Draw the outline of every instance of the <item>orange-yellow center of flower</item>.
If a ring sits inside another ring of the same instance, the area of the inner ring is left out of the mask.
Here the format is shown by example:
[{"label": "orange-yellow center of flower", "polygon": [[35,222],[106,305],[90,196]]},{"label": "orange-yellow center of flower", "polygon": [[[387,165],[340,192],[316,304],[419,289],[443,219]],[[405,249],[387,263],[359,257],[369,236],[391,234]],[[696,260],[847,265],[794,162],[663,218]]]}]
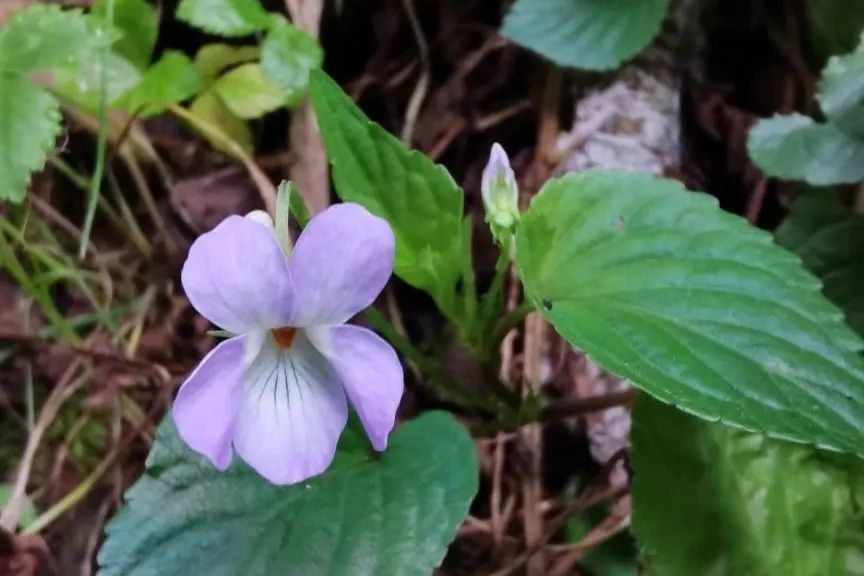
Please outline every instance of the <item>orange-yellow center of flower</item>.
[{"label": "orange-yellow center of flower", "polygon": [[290,349],[296,336],[296,328],[290,327],[282,327],[271,331],[274,340],[279,348],[284,349]]}]

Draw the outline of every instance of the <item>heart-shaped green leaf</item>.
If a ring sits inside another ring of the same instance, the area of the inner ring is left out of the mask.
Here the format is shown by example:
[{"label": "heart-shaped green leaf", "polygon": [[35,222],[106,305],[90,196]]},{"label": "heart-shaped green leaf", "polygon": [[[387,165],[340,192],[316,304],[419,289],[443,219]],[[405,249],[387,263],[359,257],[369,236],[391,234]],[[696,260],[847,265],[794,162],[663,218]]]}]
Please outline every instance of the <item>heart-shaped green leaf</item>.
[{"label": "heart-shaped green leaf", "polygon": [[748,151],[755,164],[768,175],[787,180],[802,180],[815,185],[824,185],[859,182],[864,180],[864,141],[849,135],[831,123],[816,123],[810,117],[794,114],[761,120],[750,132],[748,138]]},{"label": "heart-shaped green leaf", "polygon": [[823,294],[844,311],[848,322],[859,334],[864,334],[864,293],[859,288],[864,285],[864,260],[861,256],[864,249],[864,219],[839,203],[831,192],[824,190],[814,190],[797,200],[775,235],[778,243],[799,255],[808,269],[823,281]]},{"label": "heart-shaped green leaf", "polygon": [[864,576],[864,460],[852,455],[834,454],[737,430],[720,424],[705,422],[643,396],[636,401],[633,424],[633,528],[639,542],[647,576],[687,576],[711,574],[759,576]]},{"label": "heart-shaped green leaf", "polygon": [[294,486],[272,486],[237,460],[225,473],[217,471],[203,458],[189,451],[180,441],[171,422],[164,422],[147,464],[147,472],[127,493],[127,504],[109,526],[107,540],[99,554],[102,576],[275,576],[286,575],[321,576],[427,576],[439,564],[476,491],[478,474],[474,444],[464,428],[446,413],[429,413],[399,427],[391,436],[389,448],[380,456],[370,453],[362,433],[352,426],[343,434],[334,464],[324,475]]},{"label": "heart-shaped green leaf", "polygon": [[669,4],[668,0],[517,0],[504,21],[502,34],[515,42],[540,54],[562,66],[594,70],[603,70],[616,67],[645,48],[659,31]]},{"label": "heart-shaped green leaf", "polygon": [[517,262],[527,295],[564,338],[584,350],[607,370],[629,379],[655,397],[701,416],[779,437],[864,454],[864,365],[858,353],[862,342],[843,322],[843,314],[820,293],[820,281],[805,270],[797,257],[774,244],[771,236],[718,209],[716,200],[704,194],[689,193],[677,182],[640,175],[594,171],[548,181],[523,217],[517,237]]}]

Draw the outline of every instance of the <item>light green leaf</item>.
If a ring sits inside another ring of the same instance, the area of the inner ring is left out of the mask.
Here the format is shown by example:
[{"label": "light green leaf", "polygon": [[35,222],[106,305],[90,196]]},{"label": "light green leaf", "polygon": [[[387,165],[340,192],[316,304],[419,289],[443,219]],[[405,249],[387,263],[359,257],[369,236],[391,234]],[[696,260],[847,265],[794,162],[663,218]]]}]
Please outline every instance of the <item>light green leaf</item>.
[{"label": "light green leaf", "polygon": [[429,293],[446,315],[454,317],[456,305],[456,285],[460,277],[466,248],[462,223],[463,193],[446,170],[419,152],[408,150],[404,145],[378,125],[370,121],[331,78],[316,70],[310,75],[310,93],[326,149],[331,163],[336,190],[342,199],[358,203],[389,222],[396,237],[395,273],[408,283]]},{"label": "light green leaf", "polygon": [[73,66],[96,45],[97,41],[106,41],[103,30],[91,28],[82,12],[78,10],[62,10],[56,6],[37,4],[14,14],[10,20],[0,30],[0,70],[21,72],[38,71]]},{"label": "light green leaf", "polygon": [[181,0],[176,12],[177,18],[196,28],[215,35],[226,37],[241,37],[266,29],[270,23],[270,17],[260,4],[259,0]]},{"label": "light green leaf", "polygon": [[[24,527],[36,520],[37,512],[35,507],[31,499],[25,496],[22,503],[21,511],[18,522],[19,526]],[[9,502],[12,492],[12,486],[5,483],[0,483],[0,509],[3,509]]]},{"label": "light green leaf", "polygon": [[799,258],[775,245],[770,235],[719,209],[715,198],[685,191],[680,183],[637,174],[591,171],[548,181],[523,216],[517,237],[517,263],[527,296],[570,344],[578,346],[608,371],[628,379],[653,396],[702,417],[796,441],[864,454],[864,364],[859,355],[863,343],[843,322],[843,314],[820,293],[820,282],[803,268]]},{"label": "light green leaf", "polygon": [[700,420],[640,395],[634,412],[631,462],[634,470],[632,524],[641,548],[647,576],[739,575],[756,576],[864,576],[864,461],[854,456],[827,453]]},{"label": "light green leaf", "polygon": [[288,104],[298,104],[307,89],[310,71],[321,66],[323,58],[323,52],[317,41],[299,28],[279,19],[271,28],[262,48],[261,64],[265,74],[285,91]]},{"label": "light green leaf", "polygon": [[[83,61],[76,67],[57,70],[55,74],[55,84],[52,89],[74,104],[93,114],[98,114],[101,94],[100,90],[102,58],[98,57]],[[125,58],[113,52],[107,52],[106,57],[106,94],[108,103],[113,105],[123,95],[137,86],[142,81],[142,72],[133,64]]]},{"label": "light green leaf", "polygon": [[127,505],[107,528],[107,541],[98,555],[102,576],[270,576],[293,574],[308,576],[428,576],[442,559],[476,491],[478,472],[474,444],[462,426],[445,413],[429,413],[399,427],[391,437],[388,449],[381,455],[371,454],[359,431],[352,427],[344,433],[333,465],[324,475],[294,486],[272,486],[237,460],[225,473],[217,471],[204,459],[191,453],[178,439],[172,425],[163,425],[147,464],[145,475],[127,492]]},{"label": "light green leaf", "polygon": [[[248,154],[253,153],[253,137],[247,122],[233,114],[212,90],[204,93],[194,100],[190,107],[189,112],[209,125],[217,129],[223,134],[239,145]],[[229,156],[234,157],[234,151],[223,146],[223,140],[211,138],[205,131],[200,133],[213,147]]]},{"label": "light green leaf", "polygon": [[669,0],[517,0],[504,20],[502,34],[511,40],[542,55],[561,66],[595,70],[603,70],[615,68],[648,46],[659,31],[669,4]]},{"label": "light green leaf", "polygon": [[853,53],[839,56],[835,56],[831,58],[822,73],[818,98],[823,111],[837,128],[853,135],[864,136],[864,43],[863,41]]},{"label": "light green leaf", "polygon": [[196,69],[192,62],[185,54],[175,51],[170,51],[165,53],[159,61],[146,71],[140,83],[120,99],[118,103],[126,108],[131,112],[142,110],[141,114],[145,116],[158,113],[168,105],[184,101],[196,95],[200,88],[200,83]]},{"label": "light green leaf", "polygon": [[222,76],[215,82],[213,89],[229,110],[240,118],[249,119],[258,118],[285,105],[285,98],[281,88],[266,77],[260,65],[256,63],[250,63],[234,68]]},{"label": "light green leaf", "polygon": [[[149,66],[158,35],[158,17],[154,8],[145,0],[112,0],[114,4],[113,21],[113,28],[120,32],[121,36],[112,46],[112,50],[142,70]],[[98,0],[94,5],[91,13],[100,19],[104,19],[108,0]]]},{"label": "light green leaf", "polygon": [[824,185],[859,182],[864,180],[864,141],[853,138],[831,124],[817,124],[810,117],[794,114],[762,120],[751,129],[748,139],[748,151],[755,164],[767,175],[787,180],[802,180],[815,185]]},{"label": "light green leaf", "polygon": [[200,75],[206,82],[211,83],[225,70],[237,65],[257,60],[260,55],[260,49],[256,46],[233,46],[225,44],[209,44],[202,47],[195,56],[195,65]]},{"label": "light green leaf", "polygon": [[796,201],[787,217],[776,232],[777,243],[799,255],[808,269],[822,280],[824,294],[845,312],[848,323],[860,334],[864,334],[864,293],[861,289],[864,283],[864,219],[840,204],[831,192],[824,190],[815,190]]},{"label": "light green leaf", "polygon": [[47,154],[54,146],[56,138],[60,131],[61,118],[59,104],[52,95],[17,74],[0,73],[0,146],[0,201],[7,200],[18,202],[24,200],[30,181],[31,173],[42,169],[45,163]]}]

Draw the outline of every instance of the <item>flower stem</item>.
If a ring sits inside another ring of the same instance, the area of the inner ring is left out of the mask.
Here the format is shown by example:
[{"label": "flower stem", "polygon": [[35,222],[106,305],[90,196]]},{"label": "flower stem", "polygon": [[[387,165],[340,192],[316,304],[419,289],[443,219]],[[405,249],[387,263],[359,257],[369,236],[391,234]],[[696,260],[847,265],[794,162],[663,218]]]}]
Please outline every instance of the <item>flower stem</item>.
[{"label": "flower stem", "polygon": [[529,313],[536,310],[532,303],[525,301],[502,318],[497,323],[493,333],[492,340],[493,345],[499,344],[508,333],[522,322]]},{"label": "flower stem", "polygon": [[[108,78],[107,67],[110,46],[107,42],[102,49],[100,61],[100,89],[99,112],[99,127],[97,139],[97,149],[93,177],[90,182],[87,209],[78,252],[78,259],[82,261],[85,257],[100,195],[101,184],[105,166],[108,132],[108,92],[107,88]],[[109,28],[113,27],[114,13],[114,0],[106,0],[106,23]]]},{"label": "flower stem", "polygon": [[425,355],[395,329],[379,310],[371,307],[363,313],[374,329],[381,333],[390,344],[409,361],[413,362],[426,377],[425,383],[431,387],[435,387],[444,400],[452,401],[464,408],[473,408],[482,410],[493,416],[499,416],[505,413],[509,413],[508,407],[504,406],[493,397],[482,396],[472,393],[469,387],[453,380],[431,359]]}]

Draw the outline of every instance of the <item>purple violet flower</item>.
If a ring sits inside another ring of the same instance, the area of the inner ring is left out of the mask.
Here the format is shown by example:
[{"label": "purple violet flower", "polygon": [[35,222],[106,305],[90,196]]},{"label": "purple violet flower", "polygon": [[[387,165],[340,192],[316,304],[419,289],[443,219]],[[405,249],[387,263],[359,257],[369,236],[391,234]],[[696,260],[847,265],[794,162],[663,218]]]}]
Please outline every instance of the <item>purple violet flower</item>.
[{"label": "purple violet flower", "polygon": [[322,473],[331,464],[339,437],[347,422],[348,401],[357,413],[375,450],[384,451],[403,391],[403,370],[394,349],[376,334],[364,328],[344,323],[373,302],[392,274],[395,238],[388,224],[356,204],[346,203],[331,207],[310,221],[288,257],[278,245],[270,219],[230,216],[194,241],[181,274],[183,288],[195,309],[214,324],[236,336],[222,342],[205,357],[181,387],[171,411],[180,435],[189,447],[209,458],[220,471],[229,467],[233,451],[273,484],[292,484]]}]

